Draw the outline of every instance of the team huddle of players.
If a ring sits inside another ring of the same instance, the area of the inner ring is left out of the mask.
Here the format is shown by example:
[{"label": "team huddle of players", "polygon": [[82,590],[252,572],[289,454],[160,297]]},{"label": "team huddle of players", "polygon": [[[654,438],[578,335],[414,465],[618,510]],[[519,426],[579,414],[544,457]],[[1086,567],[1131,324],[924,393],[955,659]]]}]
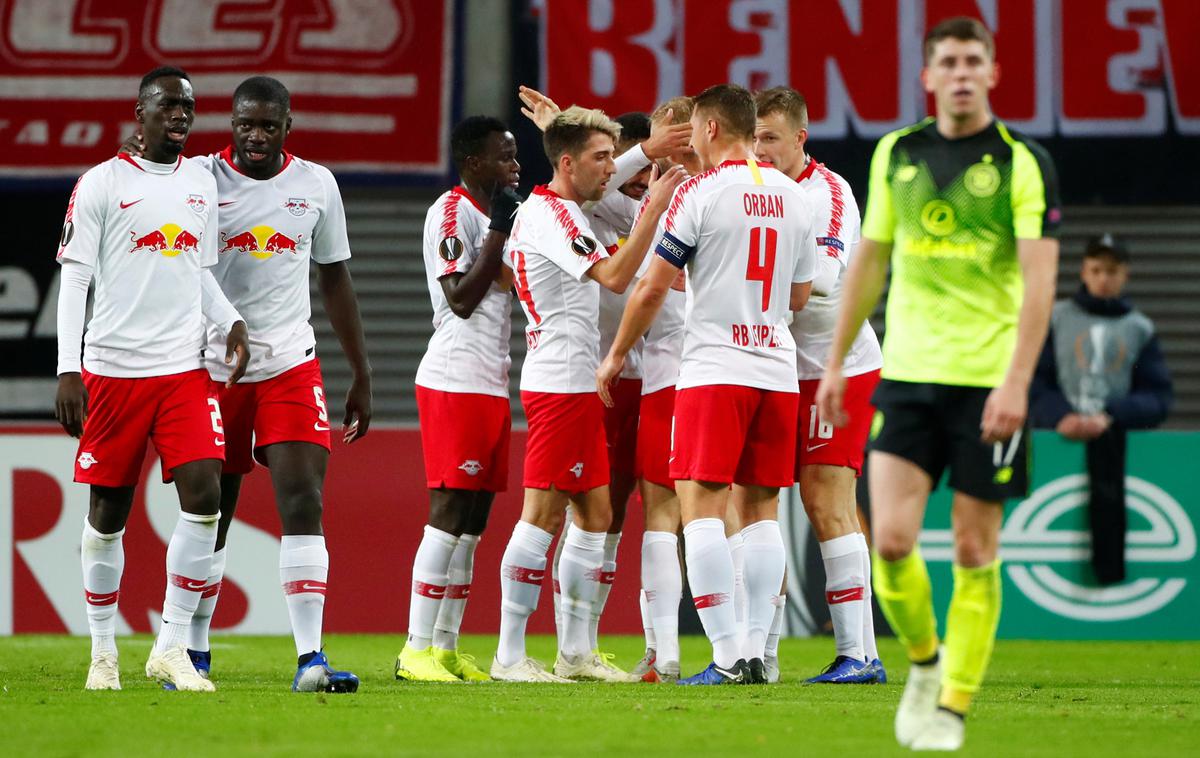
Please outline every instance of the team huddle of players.
[{"label": "team huddle of players", "polygon": [[[564,682],[575,680],[767,683],[778,679],[778,641],[785,599],[785,551],[776,516],[779,488],[799,480],[824,558],[838,657],[814,682],[885,682],[871,630],[868,550],[856,517],[853,482],[861,467],[882,353],[870,326],[863,325],[847,363],[852,424],[837,430],[816,414],[815,395],[833,333],[839,286],[860,222],[847,182],[806,154],[807,110],[802,95],[785,87],[753,94],[732,84],[664,102],[652,113],[617,117],[576,106],[563,110],[535,90],[521,89],[526,113],[540,126],[554,177],[517,206],[518,162],[513,137],[499,120],[473,116],[455,127],[451,148],[463,183],[441,196],[427,214],[423,248],[436,329],[415,379],[432,516],[414,562],[408,641],[397,660],[397,677],[418,681],[481,680]],[[494,494],[507,486],[508,442],[509,293],[515,290],[528,324],[520,390],[529,428],[524,464],[524,505],[501,564],[502,617],[499,646],[488,674],[457,652],[457,633],[470,583],[472,555]],[[641,602],[647,654],[632,674],[618,669],[598,645],[597,628],[612,585],[627,503],[636,486],[644,507]],[[692,597],[714,649],[713,665],[696,676],[680,679],[678,621],[682,582],[677,539],[681,529]],[[552,569],[559,645],[552,673],[525,654],[525,624],[538,602],[552,540],[562,530]]]}]

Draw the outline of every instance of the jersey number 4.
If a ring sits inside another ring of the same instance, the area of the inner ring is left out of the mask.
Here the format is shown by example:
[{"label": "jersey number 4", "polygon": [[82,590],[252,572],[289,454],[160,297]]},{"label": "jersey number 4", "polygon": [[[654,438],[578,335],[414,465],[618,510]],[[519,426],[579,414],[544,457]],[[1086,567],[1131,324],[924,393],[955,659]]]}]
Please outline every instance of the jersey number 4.
[{"label": "jersey number 4", "polygon": [[769,310],[774,273],[778,233],[776,229],[768,227],[755,227],[750,230],[746,277],[747,281],[759,281],[762,286],[761,299],[762,313]]}]

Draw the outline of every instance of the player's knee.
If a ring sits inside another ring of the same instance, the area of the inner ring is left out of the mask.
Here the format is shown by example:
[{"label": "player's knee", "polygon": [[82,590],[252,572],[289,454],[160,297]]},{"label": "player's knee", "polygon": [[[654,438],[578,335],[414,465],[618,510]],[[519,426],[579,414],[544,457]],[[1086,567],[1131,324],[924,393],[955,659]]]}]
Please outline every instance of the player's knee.
[{"label": "player's knee", "polygon": [[200,515],[215,515],[219,513],[220,507],[220,488],[218,476],[196,476],[189,478],[185,485],[181,480],[178,490],[181,508],[184,512]]},{"label": "player's knee", "polygon": [[276,493],[279,513],[285,527],[307,529],[320,525],[323,512],[323,500],[320,486],[304,484],[298,482]]},{"label": "player's knee", "polygon": [[910,537],[896,533],[876,533],[874,537],[874,549],[883,560],[891,562],[900,560],[908,556],[914,549],[915,541]]},{"label": "player's knee", "polygon": [[990,539],[985,535],[975,532],[963,530],[955,533],[955,563],[960,566],[971,568],[987,565],[996,559],[998,551],[997,541]]}]

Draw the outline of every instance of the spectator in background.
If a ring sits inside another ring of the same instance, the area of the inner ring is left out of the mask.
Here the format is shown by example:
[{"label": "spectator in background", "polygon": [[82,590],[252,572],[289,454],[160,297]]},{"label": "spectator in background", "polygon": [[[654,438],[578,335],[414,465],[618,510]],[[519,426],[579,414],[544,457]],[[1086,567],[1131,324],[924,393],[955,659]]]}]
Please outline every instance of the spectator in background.
[{"label": "spectator in background", "polygon": [[1072,298],[1057,302],[1053,311],[1050,331],[1031,388],[1031,415],[1036,426],[1053,428],[1065,438],[1085,443],[1090,494],[1089,515],[1093,549],[1092,564],[1096,580],[1104,586],[1125,580],[1124,548],[1126,527],[1125,484],[1126,430],[1158,427],[1166,417],[1173,400],[1172,385],[1152,321],[1131,305],[1122,294],[1129,275],[1129,253],[1126,245],[1108,233],[1088,241],[1081,269],[1082,286]]}]

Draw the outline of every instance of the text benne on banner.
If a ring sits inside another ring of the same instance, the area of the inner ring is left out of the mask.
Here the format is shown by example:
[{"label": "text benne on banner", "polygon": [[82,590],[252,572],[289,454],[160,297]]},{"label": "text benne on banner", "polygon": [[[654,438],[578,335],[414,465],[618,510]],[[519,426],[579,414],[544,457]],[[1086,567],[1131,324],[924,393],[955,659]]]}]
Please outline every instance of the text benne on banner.
[{"label": "text benne on banner", "polygon": [[231,96],[239,83],[252,75],[272,75],[291,91],[294,123],[288,150],[339,171],[440,174],[446,169],[454,0],[382,0],[370,3],[272,3],[260,7],[175,0],[111,3],[63,0],[51,3],[9,2],[0,24],[0,176],[76,175],[111,156],[135,128],[133,113],[140,77],[159,65],[179,66],[190,75],[197,99],[196,120],[186,153],[193,155],[217,151],[229,143]]}]

